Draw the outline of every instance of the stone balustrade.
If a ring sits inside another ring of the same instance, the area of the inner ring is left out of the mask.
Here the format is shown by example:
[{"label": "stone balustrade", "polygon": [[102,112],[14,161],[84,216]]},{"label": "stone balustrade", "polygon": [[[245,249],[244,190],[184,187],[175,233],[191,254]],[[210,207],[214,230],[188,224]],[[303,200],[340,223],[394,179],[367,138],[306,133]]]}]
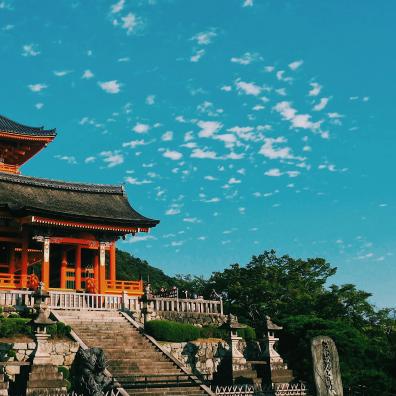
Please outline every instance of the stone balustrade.
[{"label": "stone balustrade", "polygon": [[[50,296],[49,307],[52,309],[72,309],[107,310],[128,310],[134,312],[140,312],[143,307],[143,302],[136,296],[130,296],[125,293],[116,295],[108,294],[94,294],[59,291],[49,291]],[[152,310],[156,312],[179,312],[205,314],[212,314],[223,315],[223,304],[221,300],[186,299],[167,297],[152,297],[149,301]],[[0,306],[33,306],[32,292],[24,290],[0,290]]]}]

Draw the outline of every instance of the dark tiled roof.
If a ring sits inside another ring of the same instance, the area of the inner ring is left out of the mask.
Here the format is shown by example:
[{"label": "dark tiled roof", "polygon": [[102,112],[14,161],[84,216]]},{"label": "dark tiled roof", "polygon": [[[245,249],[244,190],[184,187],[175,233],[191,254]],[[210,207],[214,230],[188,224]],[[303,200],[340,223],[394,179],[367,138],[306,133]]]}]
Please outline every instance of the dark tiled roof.
[{"label": "dark tiled roof", "polygon": [[31,214],[52,216],[61,219],[78,219],[92,222],[119,225],[130,227],[154,227],[159,221],[144,217],[132,208],[125,194],[122,186],[69,183],[59,181],[9,174],[0,172],[0,206],[5,207],[21,215]]},{"label": "dark tiled roof", "polygon": [[20,124],[0,115],[0,131],[20,134],[24,135],[37,136],[46,136],[50,137],[52,136],[56,136],[56,129],[46,130],[45,131],[44,127],[32,127]]}]

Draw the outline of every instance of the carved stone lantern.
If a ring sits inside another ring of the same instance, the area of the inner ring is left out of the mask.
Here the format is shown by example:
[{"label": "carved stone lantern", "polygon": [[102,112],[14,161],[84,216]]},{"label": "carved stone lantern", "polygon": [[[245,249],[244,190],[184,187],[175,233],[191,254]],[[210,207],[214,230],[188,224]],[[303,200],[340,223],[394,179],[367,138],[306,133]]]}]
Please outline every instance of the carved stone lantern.
[{"label": "carved stone lantern", "polygon": [[238,322],[236,317],[229,313],[226,326],[229,330],[229,334],[231,351],[231,355],[233,371],[237,371],[242,369],[242,366],[246,365],[246,360],[243,355],[238,348],[239,341],[241,341],[243,337],[238,336],[238,329],[244,328],[247,326],[242,325]]},{"label": "carved stone lantern", "polygon": [[47,332],[47,327],[57,322],[50,319],[49,320],[50,310],[45,300],[49,297],[49,293],[44,290],[44,285],[41,281],[36,292],[32,295],[34,299],[34,308],[37,313],[36,318],[32,319],[29,324],[33,327],[37,344],[36,352],[34,356],[33,363],[38,365],[43,364],[50,364],[50,356],[47,349],[47,341],[50,336]]},{"label": "carved stone lantern", "polygon": [[286,364],[281,356],[276,349],[275,345],[279,340],[278,333],[284,328],[280,326],[273,323],[270,317],[266,316],[264,325],[265,331],[264,335],[265,347],[264,357],[269,364],[270,372],[270,381],[273,383],[290,383],[294,378],[292,370],[289,370]]},{"label": "carved stone lantern", "polygon": [[142,307],[142,311],[144,318],[144,324],[152,319],[153,310],[152,305],[153,293],[152,295],[150,283],[149,285],[149,282],[145,287],[143,296],[141,298],[141,302],[143,303]]}]

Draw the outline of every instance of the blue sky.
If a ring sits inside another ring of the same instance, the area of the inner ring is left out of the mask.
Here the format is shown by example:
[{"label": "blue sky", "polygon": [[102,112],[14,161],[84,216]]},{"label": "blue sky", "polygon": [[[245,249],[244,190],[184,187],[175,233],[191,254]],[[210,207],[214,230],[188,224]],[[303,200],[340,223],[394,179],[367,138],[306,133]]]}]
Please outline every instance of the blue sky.
[{"label": "blue sky", "polygon": [[396,3],[389,1],[379,3],[331,1],[188,0],[52,1],[22,1],[0,0],[1,114],[23,123],[58,128],[57,139],[23,168],[23,174],[74,181],[117,184],[124,183],[132,205],[147,216],[161,220],[161,224],[148,235],[140,235],[119,244],[120,248],[146,259],[169,274],[188,273],[208,275],[235,262],[247,263],[252,255],[273,248],[296,257],[324,257],[340,269],[334,280],[338,283],[352,282],[374,294],[372,301],[380,306],[395,306],[395,188],[392,161],[396,141],[394,122],[396,70],[394,18]]}]

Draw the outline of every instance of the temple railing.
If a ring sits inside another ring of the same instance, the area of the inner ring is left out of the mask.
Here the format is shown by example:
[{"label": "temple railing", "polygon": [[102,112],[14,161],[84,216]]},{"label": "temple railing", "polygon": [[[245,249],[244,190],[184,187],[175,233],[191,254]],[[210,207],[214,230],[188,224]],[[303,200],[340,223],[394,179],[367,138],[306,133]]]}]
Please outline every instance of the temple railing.
[{"label": "temple railing", "polygon": [[155,311],[194,312],[198,313],[213,314],[223,314],[223,307],[222,300],[215,300],[193,299],[164,298],[160,297],[153,297],[151,300],[151,308]]},{"label": "temple railing", "polygon": [[[61,290],[49,290],[49,305],[51,309],[62,309],[79,310],[83,309],[96,310],[128,310],[134,312],[140,312],[143,308],[144,302],[139,299],[138,296],[130,295],[126,292],[115,294],[96,294],[72,292]],[[148,303],[153,311],[172,312],[184,312],[206,314],[223,314],[223,306],[222,301],[195,299],[182,299],[153,297]],[[5,306],[9,305],[18,306],[25,305],[31,307],[33,304],[32,291],[22,290],[0,290],[0,306]]]},{"label": "temple railing", "polygon": [[[0,289],[15,289],[22,288],[22,285],[23,275],[1,273],[0,276]],[[28,276],[25,276],[25,283],[27,282]]]},{"label": "temple railing", "polygon": [[130,295],[142,295],[143,293],[143,282],[142,280],[138,281],[106,280],[106,293],[115,294],[125,292],[129,294]]}]

